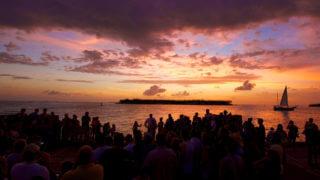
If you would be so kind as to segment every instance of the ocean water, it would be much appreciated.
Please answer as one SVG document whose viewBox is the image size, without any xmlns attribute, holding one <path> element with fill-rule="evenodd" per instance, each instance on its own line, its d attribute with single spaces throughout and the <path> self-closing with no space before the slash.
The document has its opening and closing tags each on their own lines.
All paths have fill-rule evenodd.
<svg viewBox="0 0 320 180">
<path fill-rule="evenodd" d="M 273 106 L 269 105 L 241 105 L 223 106 L 201 105 L 141 105 L 127 104 L 105 103 L 101 106 L 100 102 L 44 102 L 19 102 L 15 101 L 5 102 L 0 102 L 0 114 L 6 114 L 17 113 L 22 108 L 26 108 L 27 113 L 31 113 L 35 108 L 39 108 L 41 113 L 42 108 L 47 108 L 49 112 L 55 112 L 62 119 L 65 113 L 68 113 L 71 118 L 73 114 L 77 114 L 79 121 L 86 111 L 89 111 L 91 117 L 99 116 L 101 123 L 110 122 L 110 124 L 115 124 L 118 131 L 126 134 L 131 132 L 132 126 L 134 121 L 138 121 L 142 125 L 151 112 L 158 121 L 161 116 L 166 120 L 170 112 L 174 119 L 178 119 L 179 115 L 182 114 L 186 115 L 192 118 L 195 112 L 198 112 L 200 116 L 204 115 L 206 109 L 210 109 L 211 113 L 217 114 L 225 110 L 234 114 L 242 115 L 244 121 L 245 120 L 250 117 L 254 118 L 254 124 L 257 124 L 256 118 L 263 118 L 265 127 L 268 131 L 272 127 L 276 128 L 277 124 L 283 124 L 285 129 L 290 120 L 293 120 L 298 127 L 300 136 L 297 141 L 304 141 L 304 136 L 302 133 L 305 122 L 310 118 L 314 118 L 314 122 L 320 127 L 320 107 L 315 107 L 299 106 L 293 111 L 287 112 L 273 111 Z M 143 127 L 141 127 L 142 132 L 147 130 Z"/>
</svg>

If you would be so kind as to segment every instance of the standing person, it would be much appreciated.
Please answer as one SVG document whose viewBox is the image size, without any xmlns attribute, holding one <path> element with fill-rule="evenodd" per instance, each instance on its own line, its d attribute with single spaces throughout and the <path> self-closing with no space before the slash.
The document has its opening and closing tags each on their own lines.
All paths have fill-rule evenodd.
<svg viewBox="0 0 320 180">
<path fill-rule="evenodd" d="M 291 120 L 288 125 L 287 128 L 289 132 L 288 131 L 288 136 L 289 144 L 294 146 L 296 141 L 296 139 L 298 136 L 298 127 L 294 124 L 295 123 Z"/>
<path fill-rule="evenodd" d="M 30 180 L 35 177 L 40 177 L 45 180 L 49 180 L 50 179 L 49 174 L 49 172 L 47 168 L 37 163 L 38 156 L 40 152 L 40 147 L 37 145 L 32 143 L 28 145 L 24 152 L 24 162 L 16 164 L 12 167 L 10 174 L 11 174 L 11 179 L 14 180 L 22 180 L 20 179 Z"/>
<path fill-rule="evenodd" d="M 155 137 L 155 133 L 157 125 L 156 120 L 154 119 L 152 114 L 149 114 L 149 118 L 147 119 L 146 119 L 145 123 L 145 127 L 147 127 L 148 131 L 148 133 L 152 134 L 153 137 Z"/>
<path fill-rule="evenodd" d="M 187 129 L 183 129 L 181 133 L 182 139 L 184 140 L 180 143 L 179 148 L 180 146 L 180 162 L 182 167 L 181 168 L 181 178 L 184 179 L 193 179 L 194 173 L 194 157 L 195 153 L 194 146 L 190 140 L 190 137 L 189 132 Z"/>
<path fill-rule="evenodd" d="M 162 130 L 164 126 L 163 119 L 164 118 L 160 117 L 160 121 L 157 126 L 158 126 L 158 132 L 159 134 Z"/>
<path fill-rule="evenodd" d="M 73 127 L 72 126 L 72 118 L 71 120 L 66 112 L 64 119 L 62 121 L 62 136 L 64 143 L 68 142 L 70 137 L 72 133 L 71 132 Z"/>
<path fill-rule="evenodd" d="M 259 118 L 258 119 L 258 123 L 259 125 L 256 130 L 257 130 L 257 137 L 258 141 L 257 142 L 259 143 L 257 143 L 261 151 L 264 152 L 265 136 L 265 128 L 263 124 L 263 119 Z"/>
<path fill-rule="evenodd" d="M 137 132 L 138 131 L 140 130 L 138 128 L 142 126 L 140 125 L 139 125 L 137 121 L 135 121 L 132 129 L 133 130 L 133 134 L 134 136 Z"/>
<path fill-rule="evenodd" d="M 89 115 L 89 112 L 86 112 L 84 116 L 82 118 L 82 127 L 85 128 L 89 129 L 89 126 L 91 119 Z"/>
<path fill-rule="evenodd" d="M 157 141 L 158 147 L 155 149 L 149 152 L 145 160 L 142 168 L 144 173 L 149 174 L 147 175 L 151 178 L 149 179 L 160 180 L 164 179 L 168 180 L 172 180 L 176 179 L 176 170 L 178 166 L 178 160 L 174 151 L 173 150 L 166 147 L 166 136 L 163 134 L 158 134 L 157 137 Z"/>
<path fill-rule="evenodd" d="M 209 109 L 206 109 L 206 111 L 205 118 L 210 119 L 212 118 L 212 114 L 211 114 Z"/>
<path fill-rule="evenodd" d="M 89 112 L 86 112 L 84 116 L 82 116 L 82 127 L 84 135 L 84 140 L 87 141 L 88 141 L 89 137 L 89 126 L 91 119 L 89 115 Z"/>
<path fill-rule="evenodd" d="M 306 142 L 308 149 L 308 163 L 309 165 L 313 165 L 312 161 L 313 163 L 312 156 L 314 159 L 316 165 L 317 163 L 317 146 L 318 136 L 319 132 L 318 127 L 317 125 L 313 123 L 313 118 L 310 118 L 308 122 L 306 122 L 305 126 L 305 130 Z"/>
<path fill-rule="evenodd" d="M 91 160 L 93 151 L 91 147 L 87 145 L 86 145 L 80 148 L 78 155 L 76 164 L 76 168 L 65 173 L 62 178 L 64 180 L 84 180 L 88 179 L 97 180 L 102 180 L 104 172 L 103 173 L 103 168 L 101 165 L 92 163 Z"/>
</svg>

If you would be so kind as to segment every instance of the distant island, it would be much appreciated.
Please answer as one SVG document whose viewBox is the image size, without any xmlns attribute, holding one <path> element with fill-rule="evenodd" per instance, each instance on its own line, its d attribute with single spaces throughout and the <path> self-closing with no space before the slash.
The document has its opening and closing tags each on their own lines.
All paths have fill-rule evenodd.
<svg viewBox="0 0 320 180">
<path fill-rule="evenodd" d="M 320 107 L 320 104 L 310 104 L 309 107 Z"/>
<path fill-rule="evenodd" d="M 185 105 L 232 105 L 232 101 L 214 100 L 161 100 L 137 99 L 131 99 L 133 100 L 128 99 L 124 99 L 119 101 L 119 104 L 166 104 Z"/>
</svg>

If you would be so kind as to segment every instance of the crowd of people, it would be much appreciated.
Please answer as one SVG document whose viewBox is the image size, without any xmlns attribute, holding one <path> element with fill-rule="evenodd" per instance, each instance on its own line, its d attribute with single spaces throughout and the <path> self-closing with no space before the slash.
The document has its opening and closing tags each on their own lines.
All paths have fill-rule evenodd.
<svg viewBox="0 0 320 180">
<path fill-rule="evenodd" d="M 76 115 L 70 118 L 67 113 L 61 121 L 54 113 L 48 114 L 46 109 L 40 114 L 38 108 L 28 116 L 24 108 L 16 115 L 0 116 L 0 179 L 10 179 L 15 180 L 24 179 L 28 180 L 47 179 L 77 179 L 170 179 L 281 179 L 285 171 L 286 147 L 295 145 L 296 139 L 299 135 L 298 128 L 293 121 L 289 122 L 286 131 L 280 123 L 276 129 L 272 128 L 267 133 L 263 123 L 263 119 L 257 119 L 258 126 L 254 125 L 252 117 L 243 122 L 242 117 L 225 111 L 217 115 L 213 114 L 207 109 L 205 115 L 201 118 L 197 112 L 192 118 L 181 114 L 176 121 L 170 113 L 166 121 L 161 117 L 158 122 L 151 113 L 144 123 L 147 132 L 142 132 L 142 125 L 135 121 L 132 128 L 132 134 L 125 135 L 116 131 L 116 126 L 109 123 L 101 124 L 98 117 L 91 117 L 87 111 L 81 119 L 81 124 Z M 319 131 L 317 126 L 311 118 L 306 123 L 303 133 L 306 137 L 306 144 L 308 148 L 308 158 L 310 166 L 317 163 L 317 154 L 319 150 Z M 53 149 L 74 145 L 80 146 L 77 156 L 75 161 L 68 161 L 62 162 L 61 170 L 57 173 L 51 167 L 51 157 L 49 152 Z"/>
</svg>

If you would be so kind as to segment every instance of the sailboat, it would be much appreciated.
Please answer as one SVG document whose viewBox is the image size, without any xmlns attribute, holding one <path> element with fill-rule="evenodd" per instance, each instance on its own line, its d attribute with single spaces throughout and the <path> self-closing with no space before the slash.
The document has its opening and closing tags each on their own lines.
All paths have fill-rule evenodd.
<svg viewBox="0 0 320 180">
<path fill-rule="evenodd" d="M 278 105 L 274 106 L 274 110 L 277 111 L 292 111 L 297 107 L 293 106 L 295 107 L 290 107 L 288 104 L 288 97 L 287 90 L 287 86 L 286 86 L 281 99 L 280 105 Z"/>
</svg>

